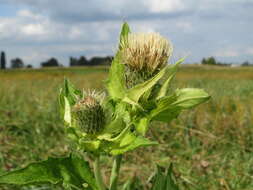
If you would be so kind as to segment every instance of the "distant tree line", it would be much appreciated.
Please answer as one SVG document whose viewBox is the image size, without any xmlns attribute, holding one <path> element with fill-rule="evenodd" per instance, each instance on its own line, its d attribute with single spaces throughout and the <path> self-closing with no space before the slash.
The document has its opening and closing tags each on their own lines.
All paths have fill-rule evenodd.
<svg viewBox="0 0 253 190">
<path fill-rule="evenodd" d="M 227 63 L 217 62 L 214 57 L 209 57 L 207 58 L 203 58 L 201 62 L 202 65 L 210 65 L 225 66 L 231 66 L 231 63 Z"/>
<path fill-rule="evenodd" d="M 81 66 L 91 66 L 106 65 L 104 66 L 110 65 L 114 57 L 110 56 L 101 57 L 95 56 L 88 60 L 85 56 L 80 56 L 79 58 L 71 57 L 70 57 L 69 61 L 69 65 L 70 67 Z M 224 63 L 216 61 L 214 57 L 207 57 L 209 58 L 204 58 L 201 60 L 201 64 L 204 65 L 208 65 L 227 66 L 231 66 L 234 64 L 230 63 Z M 21 58 L 15 58 L 10 60 L 10 64 L 11 63 L 10 67 L 15 69 L 20 68 L 32 68 L 32 65 L 25 65 Z M 41 63 L 41 67 L 58 67 L 63 66 L 56 58 L 52 57 L 46 61 Z M 2 69 L 6 69 L 6 56 L 5 52 L 2 51 L 0 55 L 0 68 Z M 253 64 L 248 62 L 249 61 L 246 61 L 241 64 L 238 64 L 238 66 L 253 66 Z"/>
<path fill-rule="evenodd" d="M 203 58 L 201 62 L 202 65 L 209 65 L 224 66 L 231 66 L 234 64 L 230 63 L 224 63 L 216 61 L 214 57 L 210 57 L 206 58 Z M 238 66 L 253 66 L 253 64 L 252 64 L 247 61 L 243 62 L 242 64 L 238 64 Z"/>
<path fill-rule="evenodd" d="M 88 60 L 85 56 L 81 56 L 80 58 L 70 57 L 69 64 L 70 67 L 77 66 L 91 66 L 106 65 L 110 65 L 112 61 L 113 57 L 111 56 L 101 57 L 95 56 Z M 15 59 L 11 59 L 10 63 L 11 63 L 10 67 L 14 69 L 21 68 L 32 68 L 32 65 L 25 65 L 22 59 L 20 58 L 13 58 Z M 56 58 L 52 57 L 46 61 L 41 63 L 41 67 L 57 67 L 62 66 Z M 0 63 L 0 67 L 1 69 L 5 69 L 6 67 L 6 59 L 5 52 L 1 52 Z"/>
<path fill-rule="evenodd" d="M 70 57 L 70 64 L 68 64 L 72 67 L 73 66 L 89 66 L 106 65 L 110 65 L 112 61 L 113 57 L 112 56 L 100 57 L 93 57 L 89 60 L 88 60 L 83 56 L 82 56 L 78 59 L 79 58 Z"/>
</svg>

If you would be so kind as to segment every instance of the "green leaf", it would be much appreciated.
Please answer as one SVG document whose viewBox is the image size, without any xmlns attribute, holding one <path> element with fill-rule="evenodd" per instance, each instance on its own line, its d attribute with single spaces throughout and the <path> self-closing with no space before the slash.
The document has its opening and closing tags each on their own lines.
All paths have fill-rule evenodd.
<svg viewBox="0 0 253 190">
<path fill-rule="evenodd" d="M 111 68 L 110 68 L 108 80 L 107 79 L 106 86 L 108 91 L 111 98 L 115 100 L 118 99 L 122 99 L 125 95 L 125 91 L 126 91 L 125 87 L 124 72 L 124 66 L 121 62 L 121 57 L 120 53 L 117 53 L 112 62 Z"/>
<path fill-rule="evenodd" d="M 65 102 L 66 104 L 65 97 L 66 97 L 70 105 L 74 105 L 76 103 L 77 99 L 81 97 L 81 91 L 76 89 L 75 88 L 73 84 L 67 79 L 65 77 L 64 82 L 64 84 L 62 88 L 60 90 L 58 97 L 58 101 L 60 110 L 60 114 L 63 119 L 65 115 Z"/>
<path fill-rule="evenodd" d="M 67 187 L 75 187 L 75 189 L 79 189 L 96 190 L 98 189 L 94 178 L 88 163 L 79 157 L 75 155 L 71 155 L 71 156 L 63 158 L 49 158 L 48 160 L 30 164 L 25 168 L 10 172 L 0 176 L 0 184 L 11 184 L 24 185 L 38 183 L 49 183 L 56 184 L 60 183 Z"/>
<path fill-rule="evenodd" d="M 135 176 L 135 177 L 132 178 L 134 179 L 129 180 L 123 185 L 122 190 L 144 190 L 144 188 L 142 184 L 140 179 Z"/>
<path fill-rule="evenodd" d="M 155 176 L 153 177 L 152 181 L 153 181 L 151 190 L 179 190 L 179 188 L 176 184 L 173 178 L 174 176 L 173 177 L 172 165 L 170 165 L 169 170 L 168 168 L 165 174 L 163 171 L 165 169 L 159 166 L 157 166 L 157 172 Z"/>
<path fill-rule="evenodd" d="M 67 98 L 70 104 L 70 105 L 74 105 L 76 102 L 79 97 L 80 99 L 81 94 L 82 94 L 80 90 L 76 89 L 72 83 L 67 79 L 65 79 L 64 82 L 64 86 L 62 91 L 63 95 Z"/>
<path fill-rule="evenodd" d="M 150 118 L 146 117 L 144 117 L 140 119 L 136 125 L 136 129 L 138 133 L 142 134 L 144 136 L 146 133 L 147 132 L 150 121 Z"/>
<path fill-rule="evenodd" d="M 137 136 L 131 143 L 126 146 L 122 147 L 118 146 L 119 147 L 114 147 L 111 151 L 110 153 L 113 155 L 117 155 L 122 154 L 126 152 L 131 151 L 137 148 L 147 146 L 156 145 L 159 143 L 152 141 L 151 141 L 141 136 Z"/>
<path fill-rule="evenodd" d="M 120 54 L 121 45 L 127 43 L 127 36 L 129 32 L 130 34 L 130 29 L 127 23 L 125 23 L 127 22 L 123 23 L 120 35 L 120 38 L 119 49 L 114 58 L 109 72 L 109 76 L 107 82 L 107 89 L 110 95 L 114 100 L 118 99 L 122 99 L 124 97 L 126 89 L 125 87 L 124 70 L 124 66 L 121 62 L 121 52 Z"/>
<path fill-rule="evenodd" d="M 192 108 L 208 100 L 210 97 L 205 91 L 201 89 L 190 88 L 186 88 L 184 89 L 180 89 L 176 90 L 174 94 L 170 96 L 167 96 L 163 98 L 157 103 L 157 107 L 151 111 L 150 116 L 153 120 L 157 120 L 166 122 L 170 122 L 172 119 L 176 118 L 183 109 L 187 109 Z"/>
<path fill-rule="evenodd" d="M 181 58 L 183 59 L 178 60 L 176 63 L 169 67 L 168 67 L 167 71 L 165 75 L 166 78 L 165 81 L 162 86 L 156 98 L 157 99 L 159 99 L 165 96 L 169 87 L 170 84 L 173 78 L 174 78 L 179 66 L 185 59 L 186 58 Z"/>
<path fill-rule="evenodd" d="M 128 34 L 130 33 L 130 28 L 128 24 L 126 23 L 128 22 L 124 22 L 122 26 L 121 32 L 120 35 L 120 40 L 119 49 L 123 48 L 120 46 L 123 44 L 127 45 L 128 42 L 127 41 Z"/>
<path fill-rule="evenodd" d="M 126 96 L 123 100 L 124 101 L 132 103 L 128 100 L 130 100 L 134 103 L 131 104 L 138 104 L 138 102 L 141 96 L 151 88 L 163 77 L 167 70 L 167 67 L 165 67 L 157 74 L 154 77 L 143 83 L 139 84 L 128 90 Z"/>
<path fill-rule="evenodd" d="M 64 120 L 68 126 L 71 126 L 71 109 L 68 99 L 64 96 L 65 103 L 64 114 Z"/>
<path fill-rule="evenodd" d="M 172 106 L 173 105 L 176 105 L 182 107 L 180 108 L 188 109 L 196 106 L 208 100 L 210 97 L 203 89 L 191 88 L 186 88 L 184 89 L 177 89 L 175 93 L 177 97 L 177 101 L 173 102 Z"/>
</svg>

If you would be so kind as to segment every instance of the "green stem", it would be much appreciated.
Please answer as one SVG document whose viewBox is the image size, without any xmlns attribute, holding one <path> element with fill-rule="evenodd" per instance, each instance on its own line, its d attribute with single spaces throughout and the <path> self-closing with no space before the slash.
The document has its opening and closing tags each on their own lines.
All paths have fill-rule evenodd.
<svg viewBox="0 0 253 190">
<path fill-rule="evenodd" d="M 119 155 L 114 157 L 113 167 L 111 173 L 110 182 L 110 186 L 109 190 L 117 190 L 117 183 L 119 175 L 120 166 L 122 158 L 122 155 Z"/>
<path fill-rule="evenodd" d="M 104 185 L 103 179 L 101 173 L 100 162 L 100 158 L 98 155 L 95 159 L 94 166 L 94 171 L 96 180 L 99 190 L 106 190 L 105 183 Z"/>
</svg>

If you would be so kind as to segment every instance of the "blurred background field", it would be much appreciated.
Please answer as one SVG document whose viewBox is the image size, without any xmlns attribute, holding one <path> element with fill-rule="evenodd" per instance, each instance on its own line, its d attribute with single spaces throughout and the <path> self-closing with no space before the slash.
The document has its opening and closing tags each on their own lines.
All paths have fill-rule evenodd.
<svg viewBox="0 0 253 190">
<path fill-rule="evenodd" d="M 226 67 L 183 65 L 177 75 L 172 88 L 196 87 L 205 89 L 212 97 L 210 101 L 190 111 L 186 111 L 170 124 L 153 123 L 149 135 L 151 139 L 159 141 L 160 146 L 139 149 L 126 155 L 122 169 L 122 181 L 128 176 L 137 176 L 146 181 L 155 169 L 155 163 L 167 166 L 172 162 L 177 180 L 180 185 L 181 189 L 204 190 L 253 190 L 253 67 L 242 67 L 230 68 Z M 64 68 L 11 70 L 0 71 L 0 173 L 22 167 L 30 162 L 45 159 L 49 156 L 67 155 L 69 151 L 67 140 L 64 136 L 64 129 L 59 117 L 57 106 L 57 97 L 59 89 L 65 77 L 69 78 L 77 87 L 85 89 L 95 88 L 103 91 L 103 82 L 106 78 L 108 73 L 108 67 L 106 67 Z M 56 186 L 46 186 L 42 187 L 34 186 L 27 187 L 1 186 L 0 189 L 61 189 Z M 109 173 L 106 168 L 107 158 L 104 158 L 105 164 L 104 174 Z"/>
</svg>

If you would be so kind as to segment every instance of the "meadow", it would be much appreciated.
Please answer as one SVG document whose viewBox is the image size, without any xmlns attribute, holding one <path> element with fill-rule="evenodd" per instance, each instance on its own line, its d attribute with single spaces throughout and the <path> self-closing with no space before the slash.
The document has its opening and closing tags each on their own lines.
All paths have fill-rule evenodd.
<svg viewBox="0 0 253 190">
<path fill-rule="evenodd" d="M 181 189 L 189 190 L 253 190 L 253 67 L 239 67 L 233 68 L 214 66 L 182 65 L 171 88 L 193 87 L 202 88 L 213 97 L 207 102 L 190 111 L 185 111 L 175 120 L 169 124 L 153 123 L 149 135 L 150 139 L 159 141 L 160 145 L 141 149 L 126 154 L 123 159 L 122 174 L 122 182 L 127 177 L 134 175 L 146 181 L 155 170 L 155 163 L 166 166 L 173 162 L 174 172 Z M 85 89 L 96 89 L 103 90 L 103 82 L 108 74 L 108 67 L 83 67 L 81 68 L 64 68 L 13 70 L 0 71 L 0 173 L 22 167 L 33 161 L 43 160 L 50 156 L 60 156 L 67 155 L 70 149 L 68 141 L 65 137 L 63 124 L 59 117 L 57 102 L 57 95 L 65 77 L 69 78 L 77 87 Z M 0 190 L 57 189 L 61 188 L 57 186 L 34 186 L 27 187 L 7 186 L 0 186 Z M 110 171 L 106 167 L 112 162 L 104 157 L 104 176 Z"/>
</svg>

